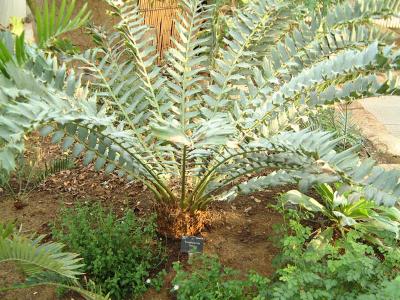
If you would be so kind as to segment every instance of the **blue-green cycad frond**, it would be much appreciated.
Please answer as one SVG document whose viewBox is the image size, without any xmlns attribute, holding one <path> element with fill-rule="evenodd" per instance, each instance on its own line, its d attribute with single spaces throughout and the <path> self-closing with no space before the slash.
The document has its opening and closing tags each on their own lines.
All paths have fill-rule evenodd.
<svg viewBox="0 0 400 300">
<path fill-rule="evenodd" d="M 180 123 L 183 131 L 191 130 L 195 123 L 191 120 L 199 118 L 200 112 L 198 108 L 202 96 L 207 88 L 206 84 L 209 73 L 209 58 L 206 54 L 210 52 L 211 36 L 209 30 L 213 6 L 203 6 L 201 0 L 196 1 L 182 1 L 181 6 L 181 11 L 178 15 L 176 24 L 177 38 L 172 38 L 174 46 L 166 54 L 167 69 L 166 70 L 171 79 L 167 84 L 169 88 L 168 95 L 171 100 L 169 109 L 173 114 L 167 119 L 174 120 Z"/>
<path fill-rule="evenodd" d="M 116 13 L 121 19 L 117 27 L 124 37 L 125 44 L 136 64 L 136 72 L 139 79 L 143 95 L 137 95 L 137 97 L 141 97 L 143 101 L 148 102 L 152 108 L 155 108 L 154 112 L 156 116 L 162 115 L 162 102 L 165 92 L 163 86 L 166 80 L 162 73 L 162 69 L 156 64 L 159 57 L 155 46 L 156 42 L 153 30 L 148 26 L 144 24 L 144 20 L 140 13 L 140 10 L 135 1 L 129 1 L 121 6 L 114 3 L 114 1 L 108 0 L 108 2 L 114 9 Z"/>
<path fill-rule="evenodd" d="M 304 189 L 317 183 L 339 181 L 364 186 L 367 198 L 382 204 L 393 205 L 400 196 L 398 171 L 385 172 L 368 161 L 359 161 L 355 147 L 341 152 L 334 151 L 338 141 L 331 133 L 300 129 L 310 111 L 334 102 L 346 102 L 365 96 L 399 93 L 398 77 L 390 75 L 378 80 L 378 76 L 399 68 L 399 55 L 390 45 L 390 36 L 382 36 L 370 19 L 398 13 L 398 1 L 357 0 L 354 5 L 338 4 L 324 17 L 304 18 L 291 9 L 293 4 L 283 1 L 255 0 L 239 9 L 230 17 L 228 30 L 220 48 L 214 49 L 212 26 L 213 6 L 203 6 L 200 0 L 183 0 L 176 22 L 176 36 L 173 47 L 161 59 L 157 53 L 153 30 L 146 25 L 134 1 L 109 1 L 120 20 L 117 26 L 118 32 L 111 35 L 95 32 L 99 47 L 88 51 L 78 57 L 83 74 L 78 77 L 52 59 L 35 50 L 21 66 L 13 60 L 4 65 L 5 75 L 0 77 L 0 168 L 11 171 L 13 154 L 22 151 L 25 133 L 42 127 L 41 134 L 48 135 L 74 156 L 81 156 L 85 164 L 94 163 L 94 168 L 143 182 L 154 194 L 157 201 L 192 211 L 203 208 L 214 199 L 231 199 L 239 193 L 256 192 L 275 185 L 297 183 Z"/>
</svg>

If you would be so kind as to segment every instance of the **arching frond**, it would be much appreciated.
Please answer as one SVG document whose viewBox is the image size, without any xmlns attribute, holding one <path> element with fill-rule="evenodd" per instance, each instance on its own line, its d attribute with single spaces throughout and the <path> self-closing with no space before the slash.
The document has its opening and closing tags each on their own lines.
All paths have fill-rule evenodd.
<svg viewBox="0 0 400 300">
<path fill-rule="evenodd" d="M 44 48 L 48 48 L 54 45 L 55 39 L 66 33 L 82 27 L 91 17 L 91 13 L 87 8 L 87 4 L 85 4 L 75 13 L 76 4 L 76 0 L 69 1 L 63 0 L 59 3 L 54 0 L 50 0 L 50 5 L 48 0 L 44 0 L 42 8 L 39 6 L 28 0 L 33 10 L 36 23 L 36 34 L 39 47 Z"/>
<path fill-rule="evenodd" d="M 0 264 L 6 262 L 13 262 L 18 264 L 22 269 L 27 277 L 25 283 L 17 283 L 12 286 L 0 288 L 0 292 L 15 289 L 44 285 L 52 285 L 74 290 L 79 293 L 87 299 L 96 300 L 107 300 L 108 296 L 104 297 L 100 295 L 84 289 L 78 283 L 78 276 L 82 274 L 80 270 L 82 266 L 81 259 L 78 254 L 63 252 L 64 245 L 60 243 L 49 242 L 45 243 L 42 242 L 44 236 L 40 236 L 34 239 L 30 239 L 15 231 L 13 225 L 9 223 L 7 224 L 0 224 Z"/>
<path fill-rule="evenodd" d="M 237 194 L 258 191 L 272 185 L 291 183 L 306 188 L 316 183 L 337 181 L 362 186 L 368 198 L 380 204 L 393 205 L 399 198 L 398 173 L 381 170 L 370 162 L 358 160 L 355 147 L 339 153 L 333 150 L 338 142 L 330 133 L 299 129 L 309 112 L 320 106 L 372 95 L 399 94 L 398 79 L 389 73 L 399 68 L 400 55 L 390 46 L 391 36 L 383 34 L 373 27 L 373 18 L 386 18 L 398 12 L 399 0 L 359 0 L 333 6 L 326 16 L 315 16 L 302 20 L 301 8 L 293 9 L 293 4 L 285 1 L 254 0 L 236 11 L 229 19 L 230 25 L 220 49 L 213 49 L 212 24 L 213 6 L 204 6 L 200 0 L 183 0 L 176 24 L 177 38 L 160 66 L 152 31 L 144 22 L 139 9 L 131 0 L 123 3 L 108 0 L 120 20 L 117 33 L 108 35 L 98 31 L 94 32 L 99 46 L 77 57 L 88 87 L 81 87 L 81 78 L 38 50 L 29 48 L 24 63 L 19 63 L 13 51 L 4 61 L 3 74 L 0 78 L 0 168 L 10 172 L 13 168 L 13 154 L 23 151 L 23 138 L 26 133 L 41 127 L 44 135 L 51 134 L 53 142 L 59 143 L 73 156 L 81 155 L 85 164 L 93 163 L 96 169 L 117 173 L 130 179 L 142 181 L 154 194 L 158 201 L 190 210 L 203 208 L 214 199 L 229 199 Z M 377 78 L 387 72 L 386 79 Z"/>
</svg>

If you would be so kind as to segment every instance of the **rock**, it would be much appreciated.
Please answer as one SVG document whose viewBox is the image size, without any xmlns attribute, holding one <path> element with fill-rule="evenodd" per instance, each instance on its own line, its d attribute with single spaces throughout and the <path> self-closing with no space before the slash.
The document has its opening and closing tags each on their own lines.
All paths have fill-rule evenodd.
<svg viewBox="0 0 400 300">
<path fill-rule="evenodd" d="M 244 212 L 247 213 L 253 208 L 251 207 L 249 207 L 245 209 Z"/>
</svg>

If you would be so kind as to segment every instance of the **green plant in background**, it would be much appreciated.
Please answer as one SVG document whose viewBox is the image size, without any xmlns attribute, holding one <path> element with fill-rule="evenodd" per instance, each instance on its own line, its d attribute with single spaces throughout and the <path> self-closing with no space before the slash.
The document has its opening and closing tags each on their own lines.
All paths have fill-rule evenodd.
<svg viewBox="0 0 400 300">
<path fill-rule="evenodd" d="M 76 52 L 77 50 L 68 39 L 62 38 L 62 35 L 66 33 L 77 29 L 85 25 L 91 17 L 91 13 L 87 8 L 87 4 L 85 4 L 76 12 L 76 0 L 69 1 L 65 0 L 60 1 L 54 0 L 44 0 L 43 5 L 41 6 L 37 5 L 35 0 L 28 0 L 28 4 L 33 12 L 36 25 L 36 37 L 38 46 L 43 49 L 69 51 Z"/>
<path fill-rule="evenodd" d="M 396 278 L 400 264 L 398 247 L 381 247 L 371 246 L 362 240 L 362 235 L 356 231 L 352 231 L 331 243 L 328 241 L 316 243 L 311 240 L 312 232 L 311 228 L 306 227 L 295 221 L 290 221 L 290 233 L 285 235 L 280 242 L 282 252 L 279 258 L 278 270 L 271 280 L 272 284 L 265 288 L 268 299 L 369 299 L 373 295 L 384 295 L 389 292 L 397 297 L 387 299 L 397 299 L 400 292 L 391 290 L 390 285 L 396 286 L 396 281 L 390 282 Z M 397 240 L 390 239 L 392 245 L 396 245 Z"/>
<path fill-rule="evenodd" d="M 0 31 L 0 41 L 1 39 L 0 48 L 0 70 L 4 76 L 8 77 L 9 76 L 6 70 L 6 64 L 12 61 L 19 66 L 21 66 L 25 63 L 27 58 L 26 47 L 24 41 L 24 32 L 18 36 L 14 36 L 9 32 L 4 32 Z M 0 101 L 0 105 L 4 105 L 7 103 L 3 97 Z M 4 144 L 4 142 L 0 140 L 0 145 Z M 10 88 L 10 86 L 7 87 Z"/>
<path fill-rule="evenodd" d="M 357 191 L 352 190 L 340 192 L 340 187 L 336 192 L 327 184 L 318 184 L 314 188 L 319 197 L 316 199 L 308 196 L 296 190 L 292 190 L 282 195 L 281 200 L 285 205 L 290 204 L 298 205 L 302 208 L 313 213 L 307 217 L 310 220 L 318 220 L 317 214 L 321 214 L 323 218 L 319 220 L 319 227 L 323 229 L 329 227 L 320 233 L 324 238 L 330 240 L 333 233 L 332 228 L 338 229 L 344 235 L 346 231 L 354 228 L 366 234 L 365 238 L 369 237 L 372 241 L 372 236 L 378 235 L 383 232 L 385 236 L 389 231 L 398 240 L 400 236 L 400 211 L 395 207 L 378 206 L 372 201 L 366 199 Z"/>
<path fill-rule="evenodd" d="M 333 4 L 343 3 L 345 1 L 341 0 L 301 0 L 303 1 L 298 1 L 299 3 L 304 4 L 307 9 L 312 13 L 320 13 L 324 15 L 328 14 L 329 8 L 333 6 Z"/>
<path fill-rule="evenodd" d="M 74 168 L 74 161 L 67 157 L 67 158 L 52 159 L 43 162 L 42 154 L 40 148 L 36 147 L 31 147 L 29 154 L 23 155 L 19 155 L 16 159 L 17 166 L 15 171 L 10 174 L 4 174 L 0 179 L 0 187 L 6 195 L 11 195 L 18 205 L 23 206 L 27 204 L 27 200 L 31 192 L 38 188 L 38 186 L 51 176 L 62 171 Z"/>
<path fill-rule="evenodd" d="M 171 292 L 176 295 L 178 300 L 227 300 L 262 299 L 264 298 L 252 298 L 256 295 L 257 286 L 265 286 L 269 280 L 256 274 L 250 274 L 247 280 L 239 279 L 241 272 L 222 266 L 217 257 L 202 256 L 191 258 L 189 262 L 191 271 L 187 271 L 178 263 L 174 263 L 174 268 L 176 275 L 172 283 L 173 285 Z"/>
<path fill-rule="evenodd" d="M 44 236 L 40 236 L 33 239 L 24 236 L 19 232 L 16 231 L 14 225 L 10 223 L 0 224 L 0 264 L 6 262 L 15 262 L 27 276 L 25 282 L 6 287 L 0 287 L 0 293 L 11 290 L 47 285 L 60 287 L 78 292 L 86 299 L 99 300 L 104 300 L 109 299 L 107 295 L 104 297 L 91 291 L 83 289 L 78 283 L 78 276 L 82 274 L 82 268 L 81 259 L 78 254 L 63 252 L 64 245 L 60 243 L 47 242 L 47 243 L 42 242 Z"/>
<path fill-rule="evenodd" d="M 83 271 L 100 287 L 114 299 L 123 299 L 129 295 L 139 296 L 147 290 L 149 286 L 146 282 L 159 269 L 164 259 L 163 247 L 157 237 L 153 218 L 142 220 L 136 217 L 131 211 L 127 211 L 122 218 L 118 218 L 114 213 L 103 208 L 98 204 L 80 205 L 75 208 L 62 210 L 60 219 L 53 228 L 53 237 L 58 240 L 68 245 L 68 249 L 80 253 L 84 263 Z"/>
<path fill-rule="evenodd" d="M 215 61 L 213 60 L 218 54 L 218 50 L 223 42 L 224 37 L 229 29 L 230 18 L 232 15 L 234 10 L 238 8 L 243 7 L 249 1 L 243 0 L 238 1 L 226 0 L 215 0 L 210 2 L 215 5 L 213 12 L 212 24 L 211 28 L 212 44 L 212 48 L 215 52 L 211 54 L 211 60 L 210 64 L 214 65 Z"/>
<path fill-rule="evenodd" d="M 324 130 L 329 131 L 335 133 L 336 138 L 343 138 L 338 144 L 338 150 L 344 150 L 364 143 L 364 139 L 357 125 L 351 118 L 351 113 L 349 110 L 348 104 L 345 105 L 334 108 L 330 107 L 316 110 L 313 114 L 310 114 L 309 118 L 306 123 L 306 126 L 311 128 L 315 130 Z"/>
<path fill-rule="evenodd" d="M 7 176 L 0 180 L 0 188 L 2 188 L 6 194 L 10 194 L 15 201 L 21 201 L 21 204 L 25 203 L 29 197 L 30 193 L 37 189 L 40 184 L 51 176 L 65 170 L 69 170 L 75 167 L 74 163 L 75 162 L 68 158 L 63 158 L 51 160 L 48 162 L 44 162 L 44 166 L 41 166 L 40 150 L 35 149 L 39 151 L 33 151 L 33 156 L 28 158 L 21 155 L 17 158 L 17 168 L 11 175 L 11 177 Z"/>
<path fill-rule="evenodd" d="M 45 57 L 35 50 L 29 52 L 24 64 L 18 64 L 12 53 L 3 65 L 5 76 L 0 77 L 1 104 L 0 158 L 0 167 L 8 171 L 14 168 L 13 156 L 23 150 L 23 135 L 37 128 L 45 135 L 51 134 L 54 143 L 59 143 L 74 156 L 83 155 L 84 164 L 94 163 L 96 170 L 104 169 L 108 173 L 115 171 L 121 176 L 140 181 L 152 191 L 158 203 L 190 212 L 206 208 L 211 201 L 234 199 L 236 195 L 262 191 L 271 186 L 299 183 L 301 189 L 306 189 L 316 183 L 343 181 L 347 184 L 366 186 L 364 198 L 393 206 L 400 194 L 397 171 L 385 171 L 368 160 L 360 162 L 353 148 L 339 153 L 334 150 L 339 142 L 333 133 L 298 129 L 304 117 L 315 107 L 339 101 L 343 102 L 369 95 L 398 93 L 396 77 L 379 82 L 374 74 L 398 68 L 398 54 L 385 44 L 389 37 L 383 37 L 371 24 L 371 18 L 390 16 L 399 11 L 400 1 L 359 0 L 352 4 L 338 4 L 326 16 L 308 21 L 298 21 L 296 6 L 289 2 L 259 0 L 250 2 L 236 11 L 224 40 L 218 49 L 213 49 L 211 33 L 213 6 L 203 6 L 200 0 L 182 0 L 182 10 L 177 22 L 178 39 L 165 55 L 165 64 L 156 65 L 158 58 L 151 29 L 144 25 L 139 10 L 134 4 L 108 0 L 121 21 L 117 26 L 118 31 L 102 41 L 103 47 L 87 51 L 77 58 L 81 63 L 81 70 L 88 75 L 90 89 L 80 85 L 80 78 L 59 65 L 55 58 Z M 271 168 L 277 170 L 265 176 L 253 177 Z M 215 65 L 210 65 L 210 53 L 215 53 Z"/>
</svg>

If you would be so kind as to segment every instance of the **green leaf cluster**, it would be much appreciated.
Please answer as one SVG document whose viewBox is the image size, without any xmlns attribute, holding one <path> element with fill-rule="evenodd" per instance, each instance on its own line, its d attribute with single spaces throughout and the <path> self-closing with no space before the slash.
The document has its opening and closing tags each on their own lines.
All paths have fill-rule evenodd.
<svg viewBox="0 0 400 300">
<path fill-rule="evenodd" d="M 87 3 L 82 6 L 77 12 L 76 9 L 76 0 L 69 1 L 65 0 L 59 1 L 59 3 L 55 0 L 44 0 L 43 5 L 41 6 L 34 4 L 35 0 L 30 0 L 30 5 L 33 10 L 36 24 L 36 37 L 38 46 L 43 49 L 73 49 L 73 47 L 68 40 L 60 38 L 62 35 L 66 33 L 77 29 L 85 25 L 91 19 L 91 13 L 87 7 Z"/>
<path fill-rule="evenodd" d="M 353 231 L 331 243 L 321 243 L 318 248 L 309 244 L 311 229 L 306 227 L 295 221 L 291 221 L 289 226 L 291 233 L 284 236 L 280 243 L 282 251 L 279 261 L 278 269 L 273 279 L 273 284 L 266 290 L 271 299 L 368 299 L 369 295 L 393 293 L 395 300 L 400 295 L 398 290 L 394 291 L 386 287 L 391 280 L 395 280 L 400 261 L 398 247 L 388 249 L 384 247 L 376 247 L 364 242 L 360 233 Z M 392 237 L 388 243 L 396 244 Z M 390 284 L 396 285 L 396 281 Z"/>
<path fill-rule="evenodd" d="M 237 271 L 224 267 L 216 258 L 203 256 L 194 259 L 185 270 L 180 264 L 175 264 L 176 276 L 173 281 L 172 292 L 180 299 L 207 300 L 216 299 L 291 300 L 300 299 L 304 300 L 351 299 L 365 300 L 370 299 L 396 299 L 400 297 L 398 270 L 400 263 L 399 249 L 395 240 L 391 237 L 386 240 L 386 247 L 390 244 L 391 248 L 376 246 L 366 243 L 359 232 L 353 231 L 348 234 L 328 243 L 321 243 L 318 247 L 310 241 L 313 233 L 311 228 L 304 226 L 292 219 L 288 223 L 287 230 L 278 242 L 281 252 L 275 260 L 276 264 L 276 271 L 271 277 L 267 278 L 251 272 L 246 276 Z"/>
<path fill-rule="evenodd" d="M 372 240 L 377 237 L 382 233 L 384 236 L 390 233 L 398 240 L 400 236 L 400 211 L 395 207 L 377 206 L 374 202 L 366 200 L 358 190 L 344 190 L 339 187 L 336 191 L 327 184 L 319 184 L 314 188 L 318 196 L 317 200 L 296 190 L 292 190 L 282 195 L 281 200 L 284 205 L 292 204 L 297 205 L 310 212 L 307 219 L 318 219 L 323 231 L 327 227 L 329 228 L 325 230 L 338 229 L 343 235 L 347 230 L 355 229 L 365 234 L 364 238 Z M 332 238 L 332 231 L 326 232 L 320 233 L 328 239 Z"/>
<path fill-rule="evenodd" d="M 59 219 L 53 229 L 53 238 L 67 244 L 70 250 L 79 252 L 85 264 L 82 270 L 104 291 L 110 294 L 113 299 L 125 299 L 128 295 L 138 297 L 148 289 L 150 285 L 145 282 L 152 277 L 164 260 L 163 247 L 157 237 L 154 218 L 143 220 L 136 217 L 132 212 L 128 211 L 120 218 L 114 213 L 96 204 L 87 205 L 82 204 L 74 208 L 63 210 Z"/>
<path fill-rule="evenodd" d="M 256 296 L 259 285 L 263 287 L 268 283 L 268 279 L 254 273 L 249 274 L 247 279 L 243 280 L 241 274 L 236 270 L 223 266 L 216 257 L 203 255 L 189 259 L 189 270 L 185 269 L 180 263 L 174 263 L 174 268 L 176 275 L 172 281 L 173 287 L 171 292 L 176 295 L 178 300 L 190 299 L 193 300 L 223 300 L 264 299 Z"/>
</svg>

